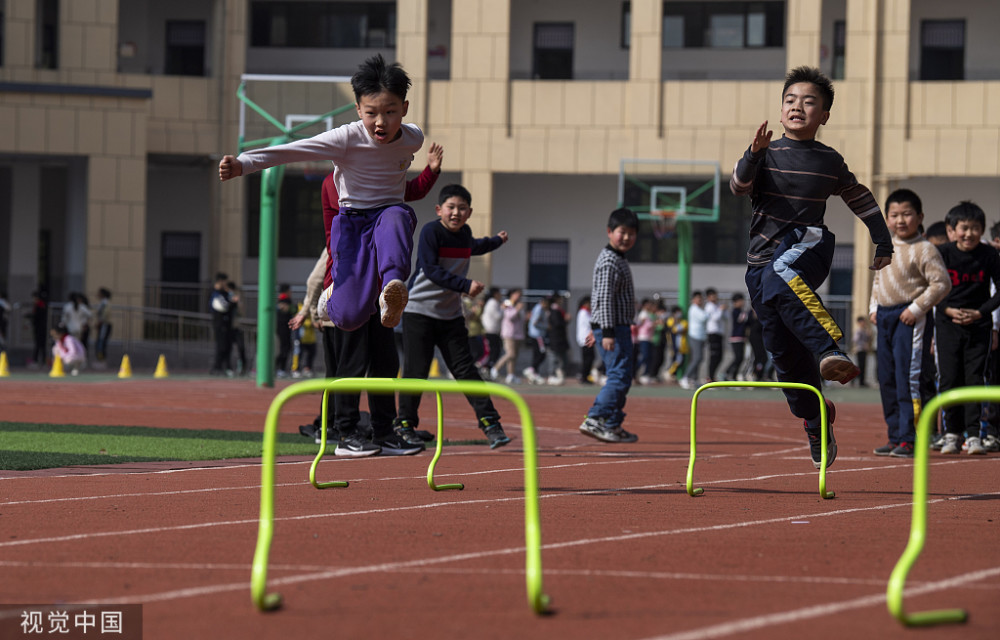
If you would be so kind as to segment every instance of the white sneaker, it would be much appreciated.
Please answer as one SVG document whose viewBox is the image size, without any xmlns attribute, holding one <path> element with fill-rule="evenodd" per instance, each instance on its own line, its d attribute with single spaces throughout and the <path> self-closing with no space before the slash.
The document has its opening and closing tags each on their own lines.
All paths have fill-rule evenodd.
<svg viewBox="0 0 1000 640">
<path fill-rule="evenodd" d="M 970 455 L 985 455 L 987 451 L 979 437 L 971 437 L 966 439 L 966 452 Z"/>
<path fill-rule="evenodd" d="M 941 454 L 956 454 L 960 452 L 961 448 L 960 440 L 958 435 L 953 433 L 946 433 L 942 440 Z"/>
<path fill-rule="evenodd" d="M 680 379 L 678 383 L 682 388 L 687 389 L 692 389 L 693 385 L 689 378 L 685 377 Z"/>
<path fill-rule="evenodd" d="M 332 284 L 322 291 L 318 300 L 316 312 L 318 318 L 321 322 L 332 323 L 328 313 L 328 302 L 332 294 L 333 285 Z"/>
<path fill-rule="evenodd" d="M 408 301 L 408 292 L 405 283 L 398 279 L 392 279 L 384 287 L 379 297 L 379 303 L 381 320 L 381 324 L 388 328 L 396 327 L 400 322 L 402 313 L 405 308 Z"/>
<path fill-rule="evenodd" d="M 988 435 L 983 440 L 983 445 L 984 449 L 988 452 L 996 452 L 1000 451 L 1000 440 L 996 436 Z"/>
</svg>

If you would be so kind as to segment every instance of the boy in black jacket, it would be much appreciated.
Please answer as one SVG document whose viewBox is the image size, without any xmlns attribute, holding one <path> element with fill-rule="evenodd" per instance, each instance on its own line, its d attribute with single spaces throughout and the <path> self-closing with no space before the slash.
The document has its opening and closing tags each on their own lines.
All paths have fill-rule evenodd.
<svg viewBox="0 0 1000 640">
<path fill-rule="evenodd" d="M 460 185 L 448 185 L 441 189 L 436 210 L 439 220 L 427 223 L 421 230 L 417 247 L 417 265 L 409 284 L 409 300 L 403 315 L 403 377 L 424 379 L 428 376 L 435 346 L 439 348 L 447 367 L 455 379 L 481 381 L 469 345 L 468 333 L 463 312 L 462 295 L 477 296 L 485 289 L 482 282 L 467 278 L 471 256 L 485 254 L 498 248 L 508 240 L 507 232 L 503 231 L 492 237 L 474 238 L 470 227 L 466 223 L 472 212 L 470 192 Z M 466 396 L 492 449 L 511 442 L 500 425 L 500 416 L 488 396 Z M 424 446 L 414 431 L 419 422 L 418 412 L 421 395 L 400 393 L 395 429 L 396 435 L 414 446 Z"/>
<path fill-rule="evenodd" d="M 952 290 L 936 308 L 935 325 L 940 392 L 959 387 L 984 384 L 985 368 L 992 339 L 992 311 L 1000 305 L 1000 255 L 989 245 L 981 242 L 985 227 L 985 214 L 979 206 L 965 200 L 950 210 L 945 218 L 949 233 L 954 241 L 938 246 L 951 280 Z M 980 434 L 980 405 L 953 405 L 944 410 L 945 433 L 941 449 L 941 454 L 958 454 L 961 450 L 964 437 L 968 454 L 981 455 L 986 453 Z M 997 293 L 990 297 L 990 279 L 997 285 Z"/>
</svg>

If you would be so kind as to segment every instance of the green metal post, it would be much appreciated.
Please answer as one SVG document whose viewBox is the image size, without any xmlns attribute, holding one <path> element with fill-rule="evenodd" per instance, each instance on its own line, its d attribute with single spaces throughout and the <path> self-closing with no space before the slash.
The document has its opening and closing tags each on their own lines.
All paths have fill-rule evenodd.
<svg viewBox="0 0 1000 640">
<path fill-rule="evenodd" d="M 265 169 L 262 174 L 261 186 L 259 257 L 258 327 L 256 381 L 258 386 L 273 387 L 275 378 L 274 345 L 276 318 L 276 271 L 278 231 L 277 221 L 280 187 L 284 171 L 283 166 Z"/>
<path fill-rule="evenodd" d="M 693 261 L 693 239 L 692 222 L 684 220 L 677 221 L 676 228 L 678 251 L 678 304 L 686 313 L 690 302 L 691 284 L 691 273 Z"/>
</svg>

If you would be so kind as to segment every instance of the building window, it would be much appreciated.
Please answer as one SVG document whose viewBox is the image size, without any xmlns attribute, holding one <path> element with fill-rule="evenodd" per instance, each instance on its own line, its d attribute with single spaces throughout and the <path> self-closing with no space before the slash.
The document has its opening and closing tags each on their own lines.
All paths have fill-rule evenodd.
<svg viewBox="0 0 1000 640">
<path fill-rule="evenodd" d="M 533 79 L 573 79 L 573 55 L 574 25 L 570 23 L 534 23 L 534 34 Z"/>
<path fill-rule="evenodd" d="M 569 257 L 569 242 L 565 240 L 529 240 L 529 255 L 528 288 L 542 290 L 562 291 L 568 289 Z"/>
<path fill-rule="evenodd" d="M 205 39 L 206 25 L 204 21 L 166 21 L 166 47 L 164 73 L 170 75 L 205 76 Z"/>
<path fill-rule="evenodd" d="M 666 1 L 663 8 L 663 48 L 771 48 L 784 46 L 785 3 L 781 1 L 751 2 L 676 2 Z"/>
<path fill-rule="evenodd" d="M 834 22 L 834 40 L 831 75 L 832 79 L 839 80 L 845 78 L 846 42 L 846 21 L 842 20 L 838 20 Z"/>
<path fill-rule="evenodd" d="M 964 42 L 965 30 L 965 20 L 926 20 L 921 22 L 921 57 L 920 80 L 964 80 L 965 46 Z"/>
<path fill-rule="evenodd" d="M 58 68 L 59 5 L 59 0 L 38 0 L 36 7 L 37 42 L 36 47 L 36 67 L 46 69 L 54 69 Z"/>
<path fill-rule="evenodd" d="M 621 40 L 621 47 L 627 50 L 630 46 L 630 40 L 631 30 L 630 26 L 631 22 L 631 14 L 630 1 L 622 2 Z"/>
<path fill-rule="evenodd" d="M 279 192 L 279 212 L 277 216 L 278 232 L 278 258 L 316 258 L 323 249 L 325 236 L 323 225 L 321 193 L 321 183 L 326 174 L 286 170 Z M 248 257 L 259 257 L 260 221 L 261 171 L 247 176 L 247 209 L 248 213 L 247 252 Z"/>
<path fill-rule="evenodd" d="M 395 48 L 396 20 L 396 2 L 316 2 L 299 0 L 290 2 L 262 1 L 252 2 L 250 33 L 252 47 L 339 48 Z"/>
</svg>

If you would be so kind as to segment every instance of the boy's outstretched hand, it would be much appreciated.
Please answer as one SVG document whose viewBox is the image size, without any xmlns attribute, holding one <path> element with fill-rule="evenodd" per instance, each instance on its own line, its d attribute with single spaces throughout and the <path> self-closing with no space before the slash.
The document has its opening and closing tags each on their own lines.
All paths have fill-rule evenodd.
<svg viewBox="0 0 1000 640">
<path fill-rule="evenodd" d="M 221 159 L 219 166 L 219 175 L 220 181 L 225 181 L 232 178 L 242 176 L 242 164 L 235 156 L 227 155 Z"/>
<path fill-rule="evenodd" d="M 443 147 L 437 143 L 432 143 L 428 151 L 428 167 L 435 173 L 440 173 L 443 156 Z"/>
<path fill-rule="evenodd" d="M 767 129 L 768 121 L 764 121 L 757 130 L 750 146 L 751 153 L 755 154 L 764 149 L 768 148 L 774 131 Z"/>
<path fill-rule="evenodd" d="M 883 256 L 881 257 L 875 257 L 871 266 L 869 269 L 875 271 L 880 270 L 890 265 L 891 261 L 891 256 Z"/>
<path fill-rule="evenodd" d="M 470 283 L 468 295 L 471 297 L 475 297 L 482 293 L 485 288 L 484 282 L 473 280 Z"/>
<path fill-rule="evenodd" d="M 500 230 L 497 234 L 498 237 L 501 238 L 502 242 L 505 243 L 508 241 L 508 235 L 506 231 Z"/>
</svg>

